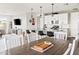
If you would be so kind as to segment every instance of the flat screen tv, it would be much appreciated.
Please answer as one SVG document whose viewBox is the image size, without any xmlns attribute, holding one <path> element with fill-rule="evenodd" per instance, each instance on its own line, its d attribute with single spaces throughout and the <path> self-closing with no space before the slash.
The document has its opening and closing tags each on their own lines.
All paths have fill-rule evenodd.
<svg viewBox="0 0 79 59">
<path fill-rule="evenodd" d="M 21 25 L 21 19 L 14 19 L 14 24 L 17 25 Z"/>
</svg>

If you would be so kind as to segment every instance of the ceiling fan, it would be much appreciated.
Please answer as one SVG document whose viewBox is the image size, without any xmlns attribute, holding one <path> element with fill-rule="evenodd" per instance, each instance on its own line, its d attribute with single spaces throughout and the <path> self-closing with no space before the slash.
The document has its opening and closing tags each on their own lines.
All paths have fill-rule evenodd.
<svg viewBox="0 0 79 59">
<path fill-rule="evenodd" d="M 52 15 L 53 16 L 55 14 L 60 14 L 57 12 L 53 12 L 53 8 L 54 4 L 52 2 L 51 6 L 52 4 L 52 12 L 50 13 L 45 13 L 45 15 Z"/>
</svg>

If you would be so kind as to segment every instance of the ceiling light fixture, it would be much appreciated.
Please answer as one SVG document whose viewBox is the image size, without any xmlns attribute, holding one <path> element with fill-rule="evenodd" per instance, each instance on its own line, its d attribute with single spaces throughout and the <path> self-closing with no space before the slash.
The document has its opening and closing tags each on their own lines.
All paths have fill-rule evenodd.
<svg viewBox="0 0 79 59">
<path fill-rule="evenodd" d="M 31 8 L 31 19 L 33 16 L 33 8 Z"/>
<path fill-rule="evenodd" d="M 52 14 L 51 12 L 52 16 L 55 14 L 60 14 L 56 12 L 54 12 L 54 4 L 52 2 L 51 6 L 52 4 Z"/>
<path fill-rule="evenodd" d="M 42 17 L 42 6 L 40 6 L 40 17 Z"/>
<path fill-rule="evenodd" d="M 48 13 L 44 13 L 44 15 L 52 15 L 53 16 L 55 14 L 60 14 L 58 12 L 54 12 L 54 3 L 51 4 L 52 8 L 51 11 L 53 12 Z"/>
<path fill-rule="evenodd" d="M 53 15 L 53 8 L 54 4 L 52 2 L 51 6 L 52 4 L 52 17 Z"/>
</svg>

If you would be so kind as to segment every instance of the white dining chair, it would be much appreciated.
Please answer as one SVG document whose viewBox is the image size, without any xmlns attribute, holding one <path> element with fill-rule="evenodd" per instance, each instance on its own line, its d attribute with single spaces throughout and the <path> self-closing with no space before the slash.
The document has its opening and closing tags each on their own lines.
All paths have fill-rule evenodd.
<svg viewBox="0 0 79 59">
<path fill-rule="evenodd" d="M 70 55 L 73 55 L 76 50 L 78 46 L 78 40 L 77 39 L 73 40 L 73 41 L 71 50 Z"/>
<path fill-rule="evenodd" d="M 5 41 L 7 49 L 10 49 L 15 47 L 20 46 L 22 45 L 22 41 L 21 37 L 15 34 L 6 34 L 8 35 L 3 35 L 3 39 L 4 38 L 6 42 Z"/>
<path fill-rule="evenodd" d="M 1 38 L 0 41 L 0 55 L 6 55 L 6 48 L 5 39 Z"/>
<path fill-rule="evenodd" d="M 73 44 L 69 43 L 68 47 L 64 54 L 62 55 L 68 55 L 72 47 L 72 45 Z"/>
<path fill-rule="evenodd" d="M 54 32 L 54 38 L 57 39 L 67 40 L 67 33 L 65 32 Z"/>
</svg>

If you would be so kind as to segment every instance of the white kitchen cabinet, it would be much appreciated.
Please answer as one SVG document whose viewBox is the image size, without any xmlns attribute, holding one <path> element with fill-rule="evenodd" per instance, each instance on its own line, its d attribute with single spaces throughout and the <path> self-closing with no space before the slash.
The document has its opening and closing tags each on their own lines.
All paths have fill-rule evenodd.
<svg viewBox="0 0 79 59">
<path fill-rule="evenodd" d="M 47 26 L 47 30 L 51 30 L 49 29 L 55 25 L 58 25 L 60 29 L 61 27 L 62 29 L 66 26 L 64 25 L 68 25 L 68 13 L 63 13 L 61 14 L 56 14 L 52 16 L 51 15 L 45 16 L 45 23 Z M 52 23 L 52 21 L 53 21 L 53 22 Z M 63 26 L 62 27 L 62 25 L 63 25 Z"/>
</svg>

